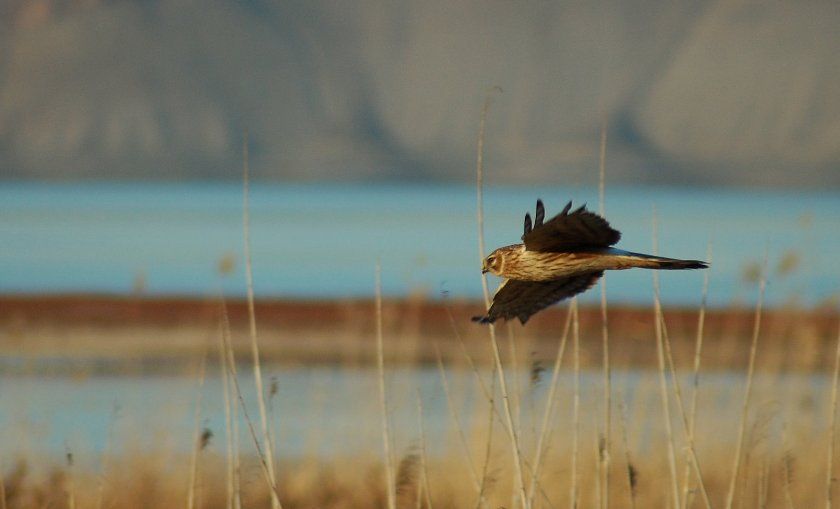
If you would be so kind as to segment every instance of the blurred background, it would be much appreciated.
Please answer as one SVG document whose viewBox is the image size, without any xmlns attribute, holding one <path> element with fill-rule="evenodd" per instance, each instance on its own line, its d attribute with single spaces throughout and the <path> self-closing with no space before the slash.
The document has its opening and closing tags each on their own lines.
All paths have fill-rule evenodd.
<svg viewBox="0 0 840 509">
<path fill-rule="evenodd" d="M 233 379 L 243 385 L 242 406 L 257 415 L 251 356 L 243 232 L 243 148 L 247 145 L 250 174 L 250 238 L 259 338 L 270 414 L 286 507 L 372 507 L 383 503 L 379 390 L 375 361 L 374 266 L 382 263 L 386 377 L 395 455 L 411 458 L 428 439 L 434 496 L 451 507 L 476 507 L 468 466 L 482 462 L 462 450 L 455 431 L 462 423 L 474 452 L 493 444 L 491 506 L 512 507 L 505 426 L 486 410 L 501 401 L 483 393 L 493 375 L 486 330 L 468 320 L 483 309 L 476 221 L 476 146 L 483 103 L 490 97 L 484 151 L 486 248 L 518 242 L 525 214 L 542 197 L 551 216 L 571 200 L 597 211 L 601 138 L 605 134 L 605 216 L 623 235 L 619 248 L 679 258 L 711 260 L 710 270 L 662 272 L 661 291 L 679 379 L 688 388 L 702 301 L 709 303 L 697 407 L 698 445 L 716 504 L 724 498 L 738 427 L 759 281 L 768 280 L 758 370 L 747 428 L 751 464 L 743 468 L 741 502 L 764 490 L 782 508 L 781 471 L 801 508 L 822 504 L 824 452 L 832 436 L 828 401 L 840 288 L 840 9 L 835 1 L 451 0 L 337 2 L 315 0 L 0 0 L 0 473 L 9 507 L 72 507 L 74 478 L 81 506 L 183 507 L 185 487 L 206 495 L 207 507 L 233 507 L 221 481 L 241 438 L 243 491 L 267 504 L 267 490 L 245 422 L 238 418 Z M 609 273 L 605 280 L 614 375 L 613 400 L 603 401 L 600 287 L 581 295 L 581 390 L 567 355 L 561 372 L 552 439 L 550 503 L 566 503 L 573 400 L 582 399 L 582 483 L 600 483 L 593 445 L 611 447 L 616 475 L 640 471 L 639 507 L 669 507 L 664 493 L 666 436 L 658 404 L 652 272 L 639 270 Z M 532 458 L 565 308 L 565 302 L 527 323 L 499 329 L 526 457 Z M 640 461 L 631 466 L 618 461 L 619 400 L 627 402 L 625 445 Z M 222 337 L 240 364 L 238 379 L 215 357 Z M 34 478 L 31 467 L 57 466 L 54 474 Z M 443 368 L 450 371 L 451 401 Z"/>
<path fill-rule="evenodd" d="M 500 86 L 491 114 L 487 152 L 496 183 L 592 184 L 591 171 L 597 167 L 599 128 L 606 118 L 610 183 L 821 188 L 840 185 L 840 97 L 836 92 L 840 69 L 835 53 L 840 44 L 840 13 L 832 1 L 684 1 L 616 0 L 557 2 L 504 0 L 389 2 L 366 0 L 356 2 L 247 0 L 242 2 L 182 0 L 5 0 L 0 7 L 0 162 L 4 178 L 64 180 L 91 179 L 237 180 L 242 132 L 249 130 L 254 175 L 273 181 L 361 181 L 466 182 L 472 179 L 478 112 L 488 90 Z"/>
<path fill-rule="evenodd" d="M 725 306 L 742 297 L 738 284 L 753 281 L 766 250 L 770 266 L 784 265 L 782 287 L 769 297 L 820 303 L 835 297 L 840 269 L 827 262 L 839 248 L 834 230 L 840 219 L 840 96 L 836 94 L 840 65 L 833 54 L 840 45 L 840 13 L 832 2 L 683 1 L 515 2 L 270 2 L 67 0 L 7 0 L 0 5 L 0 233 L 5 245 L 0 257 L 0 290 L 17 292 L 88 291 L 204 294 L 213 288 L 216 260 L 230 255 L 241 262 L 240 201 L 243 135 L 247 130 L 251 172 L 255 183 L 254 237 L 258 293 L 297 297 L 370 296 L 373 261 L 383 259 L 386 293 L 438 295 L 443 289 L 474 298 L 479 294 L 472 186 L 479 116 L 483 100 L 491 94 L 486 149 L 487 184 L 498 191 L 487 200 L 489 248 L 517 240 L 522 216 L 540 196 L 556 211 L 570 198 L 596 209 L 600 131 L 606 129 L 607 216 L 625 235 L 622 248 L 649 251 L 654 205 L 661 222 L 662 253 L 674 257 L 703 258 L 711 241 L 720 284 L 712 285 L 712 301 Z M 649 275 L 617 276 L 615 299 L 650 302 Z M 674 300 L 696 303 L 698 274 L 676 274 Z M 227 289 L 242 295 L 243 277 Z"/>
</svg>

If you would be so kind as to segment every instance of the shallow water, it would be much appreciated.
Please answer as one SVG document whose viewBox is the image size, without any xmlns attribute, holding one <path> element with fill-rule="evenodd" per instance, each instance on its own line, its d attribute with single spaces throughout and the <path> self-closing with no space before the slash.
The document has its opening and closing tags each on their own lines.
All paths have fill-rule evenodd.
<svg viewBox="0 0 840 509">
<path fill-rule="evenodd" d="M 239 184 L 19 184 L 0 183 L 0 292 L 133 292 L 204 295 L 215 294 L 221 285 L 230 296 L 246 293 L 242 264 L 242 198 Z M 251 198 L 251 236 L 256 294 L 263 296 L 326 298 L 372 295 L 375 260 L 381 259 L 385 294 L 400 296 L 419 292 L 436 298 L 443 290 L 454 296 L 480 296 L 474 190 L 471 186 L 365 185 L 254 185 Z M 840 194 L 827 192 L 765 192 L 711 189 L 610 187 L 606 197 L 607 218 L 624 233 L 619 247 L 636 251 L 651 251 L 653 206 L 657 212 L 660 252 L 671 257 L 705 258 L 709 241 L 714 245 L 710 304 L 722 306 L 755 300 L 755 285 L 744 281 L 745 266 L 761 261 L 768 250 L 770 278 L 767 297 L 770 304 L 795 300 L 813 304 L 836 294 L 840 288 L 840 265 L 833 262 L 840 249 Z M 523 216 L 541 196 L 552 215 L 569 199 L 597 206 L 597 191 L 591 188 L 489 187 L 485 198 L 487 247 L 515 243 L 521 234 Z M 638 270 L 609 274 L 608 293 L 611 302 L 651 303 L 651 272 Z M 692 305 L 699 303 L 702 271 L 670 272 L 662 276 L 662 293 L 666 303 Z M 219 275 L 218 260 L 233 253 L 236 270 L 226 278 Z M 598 292 L 588 292 L 582 300 L 596 301 Z M 779 269 L 786 257 L 788 270 Z"/>
<path fill-rule="evenodd" d="M 0 457 L 47 457 L 59 462 L 68 449 L 81 462 L 97 462 L 103 450 L 112 453 L 139 451 L 188 451 L 193 437 L 195 404 L 202 394 L 200 424 L 214 432 L 211 450 L 224 453 L 224 395 L 219 373 L 209 372 L 201 390 L 197 376 L 108 376 L 80 377 L 6 376 L 0 379 Z M 377 371 L 364 368 L 317 367 L 313 368 L 277 368 L 265 372 L 266 390 L 277 389 L 269 402 L 279 457 L 292 458 L 301 456 L 331 458 L 345 455 L 380 454 L 381 438 Z M 399 455 L 420 443 L 417 398 L 422 402 L 425 441 L 431 454 L 443 454 L 457 446 L 454 421 L 448 409 L 440 376 L 436 368 L 400 369 L 387 371 L 388 408 L 396 450 Z M 823 374 L 757 374 L 751 406 L 751 422 L 766 417 L 767 436 L 779 436 L 782 426 L 788 426 L 788 435 L 819 436 L 827 428 L 829 377 Z M 625 402 L 630 445 L 640 453 L 664 438 L 658 374 L 647 370 L 615 370 L 613 381 L 614 426 L 619 426 L 619 401 Z M 698 446 L 734 444 L 746 377 L 732 372 L 702 373 L 698 404 Z M 487 427 L 486 402 L 473 372 L 462 368 L 446 371 L 451 393 L 466 432 Z M 551 373 L 544 373 L 537 385 L 531 385 L 529 373 L 523 372 L 507 380 L 518 404 L 524 443 L 532 443 L 541 415 Z M 594 432 L 602 411 L 602 374 L 598 371 L 584 371 L 581 380 L 581 420 L 585 434 Z M 559 378 L 554 425 L 556 439 L 567 444 L 571 422 L 573 376 L 565 370 Z M 250 417 L 258 423 L 253 377 L 248 373 L 241 373 L 239 381 Z M 243 451 L 254 453 L 253 444 L 243 421 L 240 427 Z M 671 400 L 675 433 L 681 436 L 676 403 Z M 679 377 L 684 395 L 690 396 L 690 376 Z M 489 370 L 481 373 L 488 382 Z"/>
</svg>

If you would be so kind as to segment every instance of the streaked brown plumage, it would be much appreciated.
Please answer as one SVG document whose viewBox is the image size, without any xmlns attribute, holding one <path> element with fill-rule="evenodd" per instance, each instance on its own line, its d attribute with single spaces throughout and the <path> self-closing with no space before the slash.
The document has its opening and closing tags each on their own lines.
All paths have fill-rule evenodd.
<svg viewBox="0 0 840 509">
<path fill-rule="evenodd" d="M 621 270 L 631 268 L 640 268 L 674 270 L 708 268 L 707 263 L 696 260 L 680 260 L 624 251 L 610 247 L 619 241 L 621 235 L 603 218 L 586 209 L 585 205 L 571 212 L 571 202 L 556 216 L 544 223 L 545 210 L 541 200 L 537 200 L 536 215 L 532 225 L 530 213 L 525 216 L 523 243 L 498 248 L 483 261 L 482 272 L 489 272 L 505 279 L 497 291 L 487 315 L 474 317 L 473 320 L 482 323 L 492 323 L 500 318 L 518 318 L 523 325 L 532 315 L 554 303 L 587 290 L 602 276 L 605 270 Z"/>
</svg>

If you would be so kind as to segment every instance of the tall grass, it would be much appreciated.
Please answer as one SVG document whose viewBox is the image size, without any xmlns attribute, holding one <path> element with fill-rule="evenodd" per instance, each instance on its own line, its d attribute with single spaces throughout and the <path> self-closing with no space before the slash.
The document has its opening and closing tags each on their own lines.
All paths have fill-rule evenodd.
<svg viewBox="0 0 840 509">
<path fill-rule="evenodd" d="M 522 455 L 519 438 L 517 435 L 505 373 L 502 363 L 494 324 L 488 324 L 488 329 L 503 405 L 505 421 L 505 427 L 508 434 L 513 456 L 514 468 L 516 475 L 516 488 L 521 503 L 524 509 L 529 509 L 529 503 L 525 488 L 525 479 L 523 473 Z M 479 265 L 483 260 L 486 254 L 484 238 L 483 185 L 483 151 L 486 129 L 486 118 L 492 98 L 489 94 L 482 107 L 477 145 L 476 169 L 478 242 L 479 250 Z M 481 276 L 484 299 L 486 309 L 490 309 L 490 298 L 486 275 L 482 274 Z"/>
<path fill-rule="evenodd" d="M 610 504 L 610 459 L 612 407 L 612 393 L 608 322 L 608 312 L 606 286 L 606 273 L 600 280 L 600 298 L 601 320 L 603 367 L 604 389 L 604 413 L 603 446 L 599 448 L 599 458 L 600 470 L 602 478 L 601 507 L 608 508 Z M 607 118 L 605 114 L 601 121 L 599 152 L 599 213 L 602 217 L 606 217 L 605 208 L 605 176 L 607 132 Z"/>
<path fill-rule="evenodd" d="M 390 430 L 384 369 L 384 359 L 382 321 L 381 267 L 377 260 L 375 276 L 375 295 L 377 362 L 379 389 L 379 399 L 382 430 L 384 465 L 385 463 L 385 481 L 388 509 L 396 509 L 395 479 L 391 447 Z"/>
<path fill-rule="evenodd" d="M 747 374 L 740 420 L 739 431 L 734 454 L 733 463 L 725 507 L 731 509 L 734 501 L 736 484 L 739 474 L 742 458 L 742 452 L 749 408 L 752 392 L 752 387 L 761 321 L 764 295 L 766 283 L 766 275 L 767 257 L 765 252 L 765 260 L 759 282 L 759 294 L 755 310 L 754 324 L 747 370 Z"/>
<path fill-rule="evenodd" d="M 253 275 L 251 256 L 249 199 L 249 156 L 248 137 L 246 132 L 243 137 L 243 241 L 246 278 L 249 327 L 251 343 L 252 362 L 262 435 L 265 453 L 265 462 L 269 481 L 271 486 L 277 486 L 273 454 L 274 449 L 269 431 L 265 397 L 261 368 L 254 302 Z M 271 490 L 272 509 L 282 509 L 281 504 L 275 490 Z"/>
<path fill-rule="evenodd" d="M 838 325 L 837 345 L 835 355 L 831 387 L 830 408 L 830 423 L 828 429 L 829 433 L 826 474 L 826 509 L 832 509 L 833 504 L 832 489 L 832 485 L 836 480 L 834 477 L 834 466 L 835 444 L 837 432 L 838 386 L 838 380 L 840 377 L 840 325 Z"/>
<path fill-rule="evenodd" d="M 661 402 L 662 407 L 664 427 L 666 431 L 668 465 L 670 477 L 670 489 L 672 497 L 672 507 L 680 508 L 680 498 L 678 486 L 675 445 L 675 438 L 673 433 L 669 397 L 666 380 L 664 337 L 662 326 L 662 313 L 659 295 L 659 271 L 653 271 L 654 301 L 654 321 Z M 653 208 L 653 254 L 658 255 L 658 234 L 656 214 L 657 209 Z"/>
</svg>

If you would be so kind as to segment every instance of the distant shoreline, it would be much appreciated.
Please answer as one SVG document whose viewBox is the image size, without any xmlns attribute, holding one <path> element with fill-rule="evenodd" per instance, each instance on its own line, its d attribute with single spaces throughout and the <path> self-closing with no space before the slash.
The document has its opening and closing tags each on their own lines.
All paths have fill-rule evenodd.
<svg viewBox="0 0 840 509">
<path fill-rule="evenodd" d="M 223 306 L 219 298 L 85 294 L 27 295 L 0 295 L 0 357 L 13 360 L 45 358 L 127 362 L 143 370 L 184 365 L 195 360 L 203 351 L 213 352 L 221 329 Z M 265 363 L 294 364 L 367 364 L 373 361 L 375 323 L 372 299 L 313 300 L 257 299 L 255 309 L 262 357 Z M 478 363 L 488 361 L 486 328 L 470 322 L 470 317 L 483 311 L 482 304 L 474 300 L 387 299 L 382 307 L 387 359 L 393 364 L 435 363 L 437 344 L 445 360 L 464 362 L 459 337 Z M 827 369 L 837 332 L 838 312 L 824 309 L 769 308 L 762 311 L 760 361 L 792 369 Z M 738 369 L 745 363 L 756 310 L 747 308 L 707 309 L 704 327 L 704 361 L 709 369 Z M 612 353 L 618 367 L 650 366 L 655 359 L 653 309 L 645 306 L 612 305 L 608 307 L 608 328 Z M 497 326 L 503 339 L 512 331 L 529 362 L 549 362 L 556 350 L 567 313 L 563 303 L 535 316 L 527 325 Z M 672 306 L 663 311 L 678 365 L 690 366 L 696 335 L 699 309 Z M 598 366 L 601 361 L 601 309 L 597 306 L 583 306 L 580 315 L 583 366 Z M 235 347 L 244 355 L 248 352 L 248 316 L 246 299 L 234 298 L 224 301 Z"/>
</svg>

